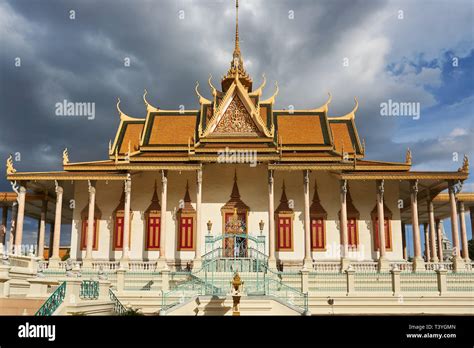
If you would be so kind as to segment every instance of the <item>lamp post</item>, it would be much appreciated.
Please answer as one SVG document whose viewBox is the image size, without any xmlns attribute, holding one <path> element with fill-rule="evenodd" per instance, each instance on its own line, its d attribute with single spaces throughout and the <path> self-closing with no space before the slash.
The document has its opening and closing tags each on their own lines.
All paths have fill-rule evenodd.
<svg viewBox="0 0 474 348">
<path fill-rule="evenodd" d="M 212 224 L 211 220 L 210 219 L 207 223 L 208 234 L 210 235 L 211 234 Z"/>
<path fill-rule="evenodd" d="M 263 234 L 264 224 L 265 224 L 263 220 L 262 219 L 259 223 L 260 233 L 261 236 Z"/>
</svg>

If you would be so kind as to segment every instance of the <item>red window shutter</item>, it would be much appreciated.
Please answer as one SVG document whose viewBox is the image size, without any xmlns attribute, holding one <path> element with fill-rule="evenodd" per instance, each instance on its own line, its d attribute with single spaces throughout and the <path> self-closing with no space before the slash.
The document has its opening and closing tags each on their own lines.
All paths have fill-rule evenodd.
<svg viewBox="0 0 474 348">
<path fill-rule="evenodd" d="M 193 243 L 194 245 L 193 236 L 193 217 L 181 217 L 180 222 L 180 249 L 193 249 Z"/>
<path fill-rule="evenodd" d="M 88 225 L 88 221 L 89 220 L 86 219 L 82 220 L 81 242 L 81 249 L 84 250 L 87 248 L 87 239 Z M 97 230 L 96 221 L 94 218 L 93 231 L 93 249 L 97 250 Z"/>
<path fill-rule="evenodd" d="M 153 216 L 149 216 L 148 218 L 147 245 L 147 249 L 155 249 L 160 248 L 160 239 L 161 221 L 160 217 Z"/>
<path fill-rule="evenodd" d="M 291 249 L 292 243 L 292 241 L 291 218 L 287 217 L 279 217 L 278 220 L 278 235 L 277 233 L 278 241 L 278 248 L 283 250 L 286 249 Z"/>
<path fill-rule="evenodd" d="M 123 248 L 123 243 L 124 223 L 124 217 L 118 216 L 116 218 L 115 225 L 115 229 L 114 233 L 115 239 L 115 248 Z"/>
<path fill-rule="evenodd" d="M 311 221 L 311 245 L 312 249 L 324 249 L 325 247 L 325 238 L 324 223 L 325 221 L 321 218 L 312 218 Z"/>
<path fill-rule="evenodd" d="M 353 219 L 348 219 L 347 225 L 348 227 L 348 242 L 349 246 L 357 247 L 358 243 L 357 228 L 357 220 L 352 218 Z"/>
</svg>

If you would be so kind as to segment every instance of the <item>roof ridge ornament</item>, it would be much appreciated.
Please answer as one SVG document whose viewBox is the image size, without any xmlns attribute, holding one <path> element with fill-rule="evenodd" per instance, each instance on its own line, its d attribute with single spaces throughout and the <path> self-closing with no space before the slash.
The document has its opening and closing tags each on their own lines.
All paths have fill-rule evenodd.
<svg viewBox="0 0 474 348">
<path fill-rule="evenodd" d="M 469 173 L 469 159 L 467 155 L 465 153 L 463 159 L 463 163 L 462 167 L 458 169 L 458 172 Z"/>
<path fill-rule="evenodd" d="M 409 165 L 413 164 L 412 163 L 412 154 L 410 148 L 407 148 L 406 155 L 405 163 Z"/>
<path fill-rule="evenodd" d="M 262 104 L 273 104 L 275 102 L 275 98 L 278 94 L 279 92 L 279 88 L 278 83 L 279 82 L 275 81 L 275 91 L 273 95 L 269 98 L 259 103 Z"/>
<path fill-rule="evenodd" d="M 328 117 L 329 120 L 354 120 L 355 118 L 355 114 L 358 109 L 359 105 L 357 97 L 354 97 L 355 105 L 351 112 L 348 113 L 342 116 L 336 116 Z"/>
<path fill-rule="evenodd" d="M 13 158 L 12 154 L 10 154 L 6 161 L 6 174 L 8 175 L 16 173 L 17 170 L 14 168 L 13 163 Z"/>
<path fill-rule="evenodd" d="M 147 110 L 147 112 L 156 112 L 160 109 L 152 105 L 147 101 L 146 97 L 148 93 L 146 88 L 144 89 L 143 100 L 146 106 Z"/>
<path fill-rule="evenodd" d="M 195 91 L 197 95 L 199 98 L 199 103 L 202 104 L 210 104 L 213 103 L 209 100 L 205 98 L 200 94 L 198 89 L 199 85 L 199 83 L 200 82 L 196 81 Z"/>
<path fill-rule="evenodd" d="M 214 98 L 215 99 L 217 95 L 217 91 L 215 87 L 213 86 L 211 81 L 212 79 L 212 74 L 209 74 L 209 76 L 208 83 L 212 91 L 212 94 Z"/>
<path fill-rule="evenodd" d="M 262 94 L 264 86 L 265 88 L 266 82 L 266 77 L 264 72 L 262 75 L 262 77 L 263 81 L 259 87 L 254 91 L 248 94 L 259 96 L 259 98 Z"/>
<path fill-rule="evenodd" d="M 120 105 L 121 101 L 119 97 L 118 96 L 116 106 L 118 113 L 119 111 L 120 120 L 123 121 L 131 121 L 138 120 L 142 120 L 144 119 L 135 118 L 130 116 L 126 114 L 121 110 Z"/>
<path fill-rule="evenodd" d="M 327 114 L 328 110 L 328 105 L 331 103 L 332 99 L 332 94 L 329 92 L 327 92 L 328 96 L 328 98 L 326 102 L 321 106 L 313 109 L 310 111 L 320 111 L 322 110 L 326 112 Z"/>
<path fill-rule="evenodd" d="M 65 165 L 69 164 L 69 157 L 68 150 L 66 147 L 63 151 L 63 155 L 62 153 L 63 159 L 63 165 Z"/>
</svg>

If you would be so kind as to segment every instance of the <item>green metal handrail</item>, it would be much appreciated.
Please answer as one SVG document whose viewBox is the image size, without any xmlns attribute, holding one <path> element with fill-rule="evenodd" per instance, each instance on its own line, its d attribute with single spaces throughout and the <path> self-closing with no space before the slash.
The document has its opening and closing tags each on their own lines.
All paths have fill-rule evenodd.
<svg viewBox="0 0 474 348">
<path fill-rule="evenodd" d="M 48 298 L 35 314 L 35 316 L 50 316 L 54 313 L 64 300 L 66 291 L 66 282 L 63 282 Z"/>
<path fill-rule="evenodd" d="M 89 280 L 85 280 L 81 283 L 80 294 L 80 298 L 83 299 L 90 299 L 88 300 L 95 299 L 93 300 L 98 299 L 99 295 L 99 282 L 97 281 Z"/>
<path fill-rule="evenodd" d="M 109 289 L 109 297 L 110 299 L 113 303 L 113 308 L 115 313 L 119 315 L 121 315 L 128 311 L 127 310 L 116 296 L 112 290 L 113 289 Z"/>
</svg>

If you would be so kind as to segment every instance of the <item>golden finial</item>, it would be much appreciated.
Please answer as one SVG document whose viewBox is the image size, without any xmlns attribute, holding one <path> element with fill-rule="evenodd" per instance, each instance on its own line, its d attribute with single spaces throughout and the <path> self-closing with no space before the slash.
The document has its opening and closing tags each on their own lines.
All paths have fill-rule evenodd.
<svg viewBox="0 0 474 348">
<path fill-rule="evenodd" d="M 277 80 L 275 83 L 275 91 L 273 95 L 269 98 L 261 102 L 261 104 L 266 104 L 271 103 L 272 105 L 275 101 L 275 99 L 279 92 L 279 88 Z"/>
<path fill-rule="evenodd" d="M 407 164 L 411 165 L 412 163 L 412 154 L 410 148 L 408 148 L 406 154 L 406 161 L 405 159 L 406 164 Z"/>
<path fill-rule="evenodd" d="M 110 139 L 109 142 L 108 146 L 109 154 L 113 151 L 111 151 L 112 147 L 112 144 Z"/>
<path fill-rule="evenodd" d="M 254 91 L 253 90 L 252 94 L 260 96 L 262 95 L 263 88 L 265 87 L 266 83 L 266 78 L 264 73 L 263 72 L 262 77 L 263 81 L 261 85 Z"/>
<path fill-rule="evenodd" d="M 469 171 L 469 160 L 467 155 L 464 155 L 463 159 L 463 163 L 462 167 L 458 169 L 458 171 L 466 173 L 470 172 Z"/>
<path fill-rule="evenodd" d="M 67 165 L 69 163 L 68 150 L 66 147 L 63 151 L 63 165 Z"/>
<path fill-rule="evenodd" d="M 217 91 L 215 87 L 213 86 L 211 80 L 212 80 L 212 76 L 210 73 L 209 76 L 208 83 L 212 91 L 212 94 L 215 98 L 217 94 Z"/>
<path fill-rule="evenodd" d="M 199 85 L 199 83 L 197 80 L 196 83 L 195 91 L 199 98 L 199 103 L 202 104 L 206 103 L 211 104 L 211 101 L 205 98 L 200 94 L 198 89 Z"/>
<path fill-rule="evenodd" d="M 236 0 L 236 26 L 235 41 L 235 45 L 234 56 L 237 52 L 240 56 L 240 49 L 239 38 L 238 21 L 238 6 L 239 8 L 238 0 Z"/>
<path fill-rule="evenodd" d="M 16 173 L 16 170 L 13 165 L 13 159 L 12 154 L 10 154 L 6 161 L 6 174 L 8 175 Z"/>
<path fill-rule="evenodd" d="M 155 112 L 159 111 L 159 108 L 155 107 L 148 102 L 146 98 L 147 94 L 148 94 L 147 89 L 144 89 L 143 100 L 146 106 L 148 112 Z"/>
</svg>

